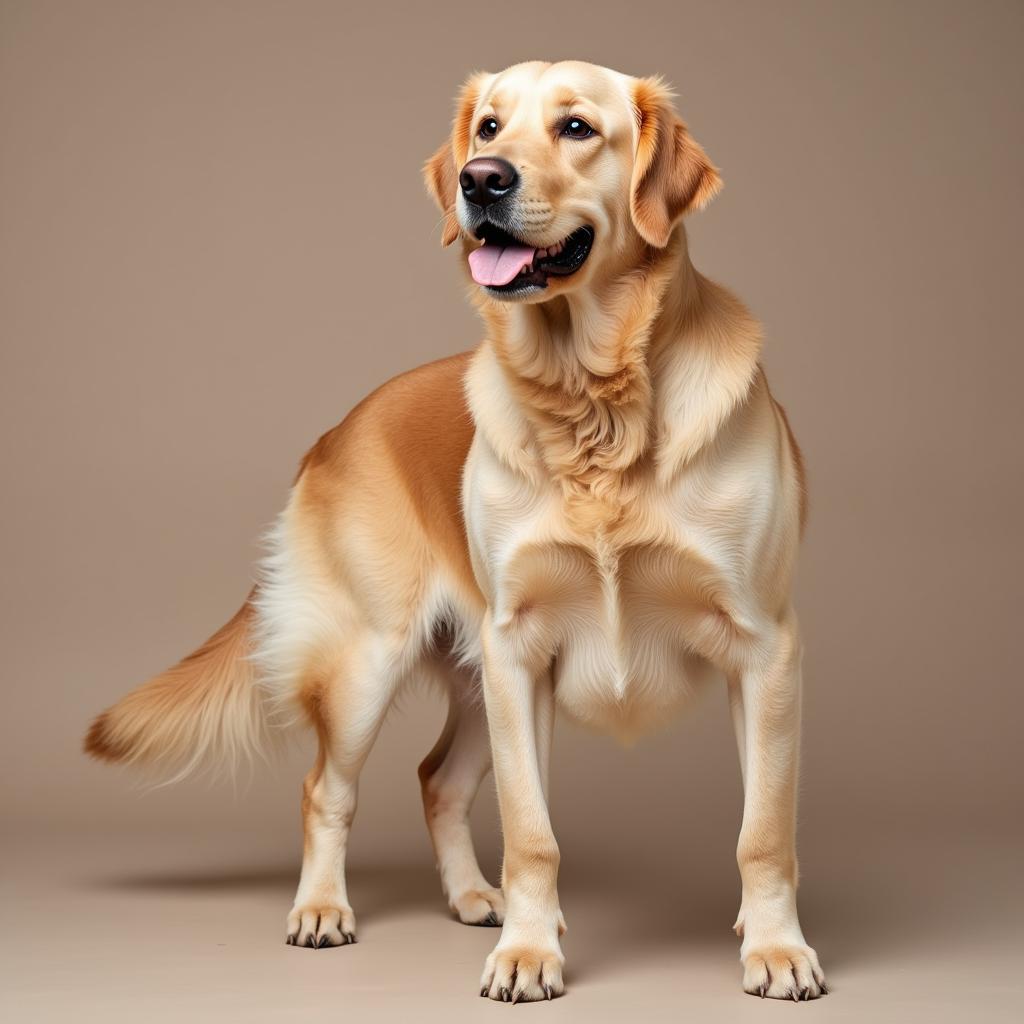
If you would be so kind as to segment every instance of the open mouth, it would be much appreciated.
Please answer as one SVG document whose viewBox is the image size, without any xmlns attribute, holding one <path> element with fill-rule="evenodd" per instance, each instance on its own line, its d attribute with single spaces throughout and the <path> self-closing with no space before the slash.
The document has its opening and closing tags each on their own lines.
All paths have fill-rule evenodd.
<svg viewBox="0 0 1024 1024">
<path fill-rule="evenodd" d="M 593 243 L 594 231 L 588 226 L 581 227 L 564 239 L 547 248 L 538 248 L 527 244 L 489 222 L 485 222 L 475 232 L 484 244 L 469 254 L 470 272 L 475 282 L 496 292 L 510 293 L 533 287 L 546 288 L 549 277 L 566 277 L 578 271 L 587 259 Z"/>
</svg>

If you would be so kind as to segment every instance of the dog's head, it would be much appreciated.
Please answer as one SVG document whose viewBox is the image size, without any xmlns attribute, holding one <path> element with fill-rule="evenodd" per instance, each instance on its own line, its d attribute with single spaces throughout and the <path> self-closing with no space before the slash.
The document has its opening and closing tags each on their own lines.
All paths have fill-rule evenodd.
<svg viewBox="0 0 1024 1024">
<path fill-rule="evenodd" d="M 637 79 L 587 63 L 569 61 L 552 64 L 537 62 L 516 65 L 498 74 L 477 73 L 466 82 L 459 97 L 451 137 L 424 166 L 427 185 L 444 214 L 443 245 L 463 236 L 471 278 L 493 299 L 540 302 L 577 288 L 596 275 L 625 272 L 643 258 L 645 247 L 664 248 L 685 212 L 705 205 L 721 187 L 719 174 L 673 109 L 670 90 L 658 79 Z"/>
</svg>

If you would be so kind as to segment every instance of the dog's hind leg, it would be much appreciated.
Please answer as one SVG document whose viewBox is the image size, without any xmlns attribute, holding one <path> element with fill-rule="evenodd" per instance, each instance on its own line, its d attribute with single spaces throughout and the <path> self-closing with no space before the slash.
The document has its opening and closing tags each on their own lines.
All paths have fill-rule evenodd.
<svg viewBox="0 0 1024 1024">
<path fill-rule="evenodd" d="M 304 830 L 304 854 L 302 870 L 294 905 L 287 919 L 287 943 L 315 948 L 342 945 L 356 941 L 356 920 L 347 896 L 345 865 L 348 836 L 356 808 L 358 777 L 393 699 L 397 684 L 385 658 L 373 656 L 378 645 L 369 640 L 358 649 L 349 652 L 344 666 L 306 688 L 304 700 L 309 715 L 317 729 L 320 745 L 317 761 L 304 781 L 302 807 Z"/>
<path fill-rule="evenodd" d="M 452 911 L 464 924 L 500 926 L 504 917 L 504 903 L 501 890 L 491 885 L 482 873 L 474 849 L 468 815 L 480 785 L 491 766 L 490 746 L 483 700 L 476 681 L 468 671 L 452 668 L 449 713 L 444 729 L 435 746 L 419 766 L 424 811 L 445 893 Z"/>
</svg>

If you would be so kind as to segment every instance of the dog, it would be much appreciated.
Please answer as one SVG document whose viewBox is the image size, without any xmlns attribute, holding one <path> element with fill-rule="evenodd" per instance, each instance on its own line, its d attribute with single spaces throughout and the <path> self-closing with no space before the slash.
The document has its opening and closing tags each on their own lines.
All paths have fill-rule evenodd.
<svg viewBox="0 0 1024 1024">
<path fill-rule="evenodd" d="M 275 711 L 289 709 L 316 729 L 320 751 L 303 787 L 304 857 L 296 899 L 286 922 L 289 944 L 319 948 L 355 942 L 357 924 L 346 892 L 345 859 L 360 771 L 399 688 L 410 679 L 434 679 L 449 696 L 443 734 L 419 767 L 425 813 L 446 898 L 459 921 L 503 926 L 482 975 L 481 996 L 513 1002 L 549 999 L 563 994 L 562 918 L 556 884 L 559 856 L 545 798 L 554 710 L 628 740 L 661 723 L 721 677 L 727 685 L 745 792 L 737 855 L 742 883 L 738 933 L 745 991 L 774 998 L 811 999 L 826 993 L 825 977 L 797 919 L 795 829 L 801 690 L 801 644 L 790 593 L 806 507 L 802 455 L 760 366 L 761 327 L 736 297 L 695 271 L 682 218 L 707 204 L 722 186 L 719 173 L 680 119 L 664 82 L 572 61 L 527 63 L 470 77 L 460 92 L 450 136 L 425 165 L 426 185 L 442 212 L 442 244 L 459 241 L 487 338 L 477 349 L 401 374 L 370 395 L 306 453 L 257 583 L 237 615 L 197 651 L 96 718 L 85 741 L 88 753 L 107 760 L 172 766 L 181 775 L 209 760 L 222 763 L 258 746 Z M 493 762 L 504 837 L 501 889 L 490 884 L 477 864 L 467 819 L 472 800 Z"/>
</svg>

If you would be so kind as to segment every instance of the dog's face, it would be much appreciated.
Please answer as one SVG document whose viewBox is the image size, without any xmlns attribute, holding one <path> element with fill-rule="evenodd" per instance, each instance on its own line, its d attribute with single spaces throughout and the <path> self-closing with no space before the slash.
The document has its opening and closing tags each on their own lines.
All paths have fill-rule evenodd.
<svg viewBox="0 0 1024 1024">
<path fill-rule="evenodd" d="M 491 298 L 504 301 L 541 302 L 593 283 L 593 279 L 624 272 L 644 258 L 645 247 L 664 248 L 682 214 L 709 201 L 721 185 L 717 172 L 672 108 L 670 93 L 658 79 L 635 79 L 602 67 L 579 62 L 518 64 L 499 74 L 475 74 L 462 89 L 451 136 L 425 166 L 426 183 L 445 215 L 443 243 L 447 245 L 461 235 L 472 280 Z"/>
</svg>

